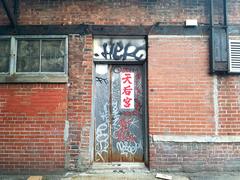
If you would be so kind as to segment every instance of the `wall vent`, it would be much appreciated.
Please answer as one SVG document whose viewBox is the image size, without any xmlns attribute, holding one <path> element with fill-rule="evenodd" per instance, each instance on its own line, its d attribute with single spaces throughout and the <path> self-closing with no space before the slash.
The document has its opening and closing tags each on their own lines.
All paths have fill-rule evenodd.
<svg viewBox="0 0 240 180">
<path fill-rule="evenodd" d="M 240 40 L 229 40 L 229 71 L 235 73 L 240 73 Z"/>
</svg>

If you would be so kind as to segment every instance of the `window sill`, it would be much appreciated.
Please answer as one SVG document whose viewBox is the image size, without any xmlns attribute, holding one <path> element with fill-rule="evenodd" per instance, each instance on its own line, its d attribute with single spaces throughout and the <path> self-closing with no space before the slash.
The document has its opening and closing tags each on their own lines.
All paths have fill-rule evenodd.
<svg viewBox="0 0 240 180">
<path fill-rule="evenodd" d="M 3 75 L 0 75 L 0 83 L 67 83 L 68 81 L 68 76 L 65 74 L 55 75 L 57 74 L 38 74 L 34 75 L 28 74 L 21 74 L 5 75 L 1 74 Z"/>
</svg>

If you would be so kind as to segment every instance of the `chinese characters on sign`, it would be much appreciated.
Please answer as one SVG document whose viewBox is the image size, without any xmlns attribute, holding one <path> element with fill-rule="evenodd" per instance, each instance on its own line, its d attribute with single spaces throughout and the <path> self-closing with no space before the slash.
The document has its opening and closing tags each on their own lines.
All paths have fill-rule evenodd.
<svg viewBox="0 0 240 180">
<path fill-rule="evenodd" d="M 121 79 L 121 108 L 124 109 L 134 109 L 134 73 L 130 72 L 123 72 L 125 73 L 120 73 Z"/>
</svg>

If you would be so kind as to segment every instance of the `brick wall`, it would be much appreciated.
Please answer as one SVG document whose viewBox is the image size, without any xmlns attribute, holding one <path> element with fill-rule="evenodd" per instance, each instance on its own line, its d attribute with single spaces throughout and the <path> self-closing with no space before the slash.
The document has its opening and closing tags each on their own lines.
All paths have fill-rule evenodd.
<svg viewBox="0 0 240 180">
<path fill-rule="evenodd" d="M 15 172 L 23 172 L 29 170 L 40 171 L 44 170 L 45 171 L 62 170 L 64 167 L 64 159 L 65 149 L 63 139 L 63 134 L 66 117 L 66 113 L 67 101 L 66 97 L 67 91 L 65 84 L 15 84 L 3 85 L 0 85 L 0 140 L 0 173 Z"/>
<path fill-rule="evenodd" d="M 205 6 L 205 1 L 198 1 L 187 3 L 183 0 L 172 0 L 168 1 L 164 0 L 156 1 L 136 0 L 124 1 L 96 1 L 98 0 L 90 1 L 71 1 L 57 0 L 53 1 L 37 0 L 25 0 L 20 2 L 20 9 L 19 24 L 78 24 L 82 23 L 91 24 L 100 24 L 137 25 L 142 24 L 147 25 L 151 25 L 157 22 L 169 24 L 177 24 L 175 23 L 183 24 L 186 18 L 196 18 L 200 23 L 204 23 L 208 22 L 207 18 L 208 10 Z"/>
<path fill-rule="evenodd" d="M 0 171 L 4 172 L 13 169 L 17 171 L 27 170 L 36 171 L 46 170 L 53 171 L 66 169 L 75 170 L 83 170 L 90 164 L 89 143 L 89 138 L 91 122 L 92 96 L 92 36 L 69 35 L 69 81 L 68 86 L 65 84 L 22 84 L 0 85 L 0 130 Z M 68 133 L 64 134 L 65 120 L 68 120 L 69 126 Z M 64 135 L 68 137 L 64 145 Z"/>
<path fill-rule="evenodd" d="M 156 134 L 195 135 L 212 135 L 214 131 L 213 93 L 212 88 L 213 85 L 212 78 L 208 73 L 209 69 L 208 60 L 208 38 L 198 37 L 162 37 L 153 37 L 149 39 L 149 56 L 148 73 L 149 87 L 149 128 L 150 134 Z"/>
<path fill-rule="evenodd" d="M 167 0 L 153 1 L 141 0 L 119 1 L 96 1 L 98 0 L 90 1 L 71 1 L 57 0 L 53 1 L 37 0 L 25 0 L 20 2 L 20 9 L 19 24 L 78 24 L 82 23 L 93 24 L 116 24 L 121 25 L 123 24 L 134 25 L 138 24 L 151 25 L 157 22 L 160 22 L 164 24 L 183 24 L 186 19 L 198 19 L 198 22 L 205 24 L 209 22 L 208 13 L 209 15 L 208 1 L 204 0 L 173 0 L 165 1 Z M 240 2 L 239 0 L 231 0 L 228 7 L 230 14 L 230 23 L 239 24 L 240 22 L 239 6 Z M 222 18 L 219 18 L 222 14 L 216 4 L 217 14 L 216 20 L 221 22 Z M 6 16 L 0 16 L 0 20 L 1 24 L 6 24 Z M 3 8 L 0 9 L 0 14 L 2 14 Z M 219 4 L 219 1 L 214 2 Z"/>
<path fill-rule="evenodd" d="M 92 95 L 92 35 L 86 36 L 70 35 L 69 40 L 69 82 L 68 107 L 69 135 L 68 144 L 68 148 L 66 162 L 66 168 L 71 169 L 78 170 L 82 170 L 86 168 L 90 162 L 89 145 L 89 136 L 91 123 Z"/>
<path fill-rule="evenodd" d="M 240 163 L 239 158 L 240 148 L 239 143 L 188 143 L 161 142 L 151 142 L 150 145 L 151 152 L 150 159 L 152 169 L 164 171 L 175 171 L 190 172 L 213 171 L 240 171 Z"/>
<path fill-rule="evenodd" d="M 229 17 L 229 23 L 232 24 L 240 24 L 240 10 L 239 12 L 240 8 L 240 1 L 238 0 L 229 0 L 228 2 L 229 6 L 228 7 L 229 15 L 228 19 Z"/>
<path fill-rule="evenodd" d="M 240 135 L 240 80 L 239 76 L 219 76 L 218 79 L 218 85 L 219 93 L 218 97 L 219 107 L 219 131 L 220 135 Z"/>
<path fill-rule="evenodd" d="M 25 0 L 20 2 L 20 15 L 18 18 L 18 24 L 40 24 L 78 24 L 82 23 L 89 24 L 95 24 L 138 25 L 142 24 L 145 25 L 152 25 L 159 21 L 162 24 L 183 24 L 186 19 L 197 19 L 199 23 L 204 24 L 209 23 L 209 9 L 207 0 L 173 0 L 165 1 L 167 0 L 153 1 L 141 0 L 119 1 L 99 1 L 95 0 L 91 1 L 71 1 L 57 0 L 53 1 L 37 0 Z M 240 24 L 240 0 L 229 0 L 228 3 L 229 20 L 230 24 Z M 222 23 L 223 21 L 222 15 L 223 15 L 222 9 L 223 5 L 222 1 L 214 0 L 215 8 L 214 15 L 215 13 L 215 23 Z M 0 25 L 7 25 L 9 22 L 1 2 L 0 5 Z"/>
<path fill-rule="evenodd" d="M 240 78 L 236 75 L 209 75 L 209 68 L 208 63 L 209 59 L 208 42 L 208 38 L 200 36 L 199 37 L 169 36 L 150 36 L 149 41 L 148 82 L 149 80 L 149 129 L 150 137 L 156 136 L 164 138 L 165 135 L 175 137 L 183 135 L 185 138 L 197 135 L 199 139 L 204 136 L 230 136 L 237 137 L 240 132 L 239 119 L 240 110 L 239 106 L 240 100 Z M 176 142 L 174 140 L 167 142 L 150 138 L 150 168 L 165 171 L 206 171 L 239 170 L 240 161 L 239 160 L 239 143 L 223 142 L 212 142 L 208 141 L 198 142 L 193 141 L 189 142 L 183 140 Z"/>
<path fill-rule="evenodd" d="M 142 1 L 132 0 L 130 1 L 106 1 L 102 2 L 98 1 L 47 1 L 26 1 L 22 3 L 21 7 L 22 11 L 20 19 L 21 24 L 71 24 L 87 23 L 94 24 L 127 24 L 131 25 L 142 24 L 146 24 L 150 25 L 156 22 L 183 23 L 186 17 L 189 17 L 194 11 L 194 17 L 199 18 L 199 22 L 205 22 L 207 18 L 204 18 L 205 13 L 204 7 L 202 7 L 203 3 L 200 3 L 200 7 L 196 8 L 181 7 L 178 0 L 164 1 Z M 61 5 L 56 6 L 55 3 L 59 3 Z M 170 9 L 171 11 L 176 13 L 169 13 Z M 170 14 L 167 17 L 166 14 Z"/>
<path fill-rule="evenodd" d="M 89 166 L 91 158 L 90 129 L 91 125 L 92 91 L 92 36 L 82 36 L 76 35 L 69 35 L 69 85 L 63 84 L 0 84 L 0 171 L 5 172 L 14 170 L 18 171 L 27 170 L 60 170 L 64 168 L 72 170 L 83 170 Z M 149 135 L 191 135 L 239 135 L 239 90 L 239 76 L 215 76 L 209 75 L 209 46 L 207 37 L 159 36 L 150 36 L 149 41 L 148 57 L 149 113 Z M 164 0 L 154 1 L 137 0 L 123 1 L 71 1 L 57 0 L 53 1 L 39 0 L 25 0 L 20 2 L 20 15 L 18 19 L 20 24 L 77 24 L 81 23 L 110 25 L 151 25 L 157 22 L 164 24 L 183 24 L 186 18 L 197 18 L 199 23 L 208 23 L 208 11 L 205 0 L 174 0 L 168 1 Z M 205 170 L 210 169 L 217 170 L 228 169 L 236 170 L 239 166 L 239 143 L 179 143 L 154 141 L 150 140 L 150 168 L 164 170 Z M 240 0 L 229 0 L 230 23 L 239 24 Z M 0 24 L 8 24 L 7 17 L 0 6 Z M 69 125 L 67 141 L 64 143 L 64 135 L 65 119 Z M 221 8 L 217 8 L 216 22 L 222 22 L 222 18 L 218 16 Z"/>
</svg>

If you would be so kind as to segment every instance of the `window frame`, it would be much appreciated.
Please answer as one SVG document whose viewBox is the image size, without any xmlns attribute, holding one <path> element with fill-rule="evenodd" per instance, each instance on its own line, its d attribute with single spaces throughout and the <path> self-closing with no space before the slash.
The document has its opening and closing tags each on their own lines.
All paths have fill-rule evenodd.
<svg viewBox="0 0 240 180">
<path fill-rule="evenodd" d="M 11 54 L 11 36 L 0 36 L 0 40 L 8 40 L 9 39 L 10 46 L 9 55 L 9 67 L 8 72 L 0 72 L 0 76 L 3 75 L 9 75 L 10 74 L 11 64 L 11 57 L 12 59 Z"/>
<path fill-rule="evenodd" d="M 9 37 L 10 41 L 10 47 L 9 72 L 7 73 L 0 73 L 0 83 L 66 83 L 68 80 L 68 36 L 66 35 L 17 35 L 15 36 L 1 36 L 0 38 L 8 39 Z M 39 40 L 40 43 L 43 40 L 64 40 L 64 71 L 62 72 L 17 72 L 17 50 L 18 40 Z M 41 53 L 39 57 L 41 60 Z M 41 45 L 40 48 L 41 50 Z"/>
</svg>

